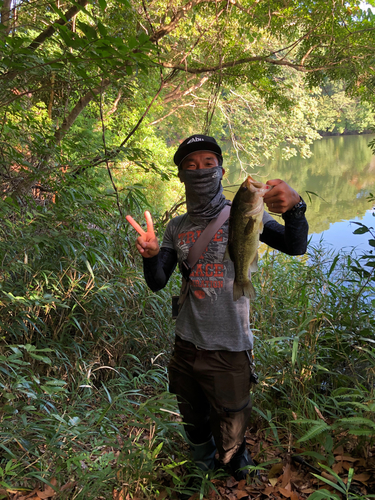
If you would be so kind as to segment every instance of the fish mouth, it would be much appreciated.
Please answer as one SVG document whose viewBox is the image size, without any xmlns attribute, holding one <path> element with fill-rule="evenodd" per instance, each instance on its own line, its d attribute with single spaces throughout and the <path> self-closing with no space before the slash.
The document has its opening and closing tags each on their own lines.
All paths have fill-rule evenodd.
<svg viewBox="0 0 375 500">
<path fill-rule="evenodd" d="M 266 185 L 263 183 L 252 178 L 251 175 L 248 175 L 247 179 L 244 181 L 243 186 L 248 189 L 252 191 L 257 190 L 264 189 Z M 270 189 L 270 187 L 267 186 L 267 189 Z"/>
</svg>

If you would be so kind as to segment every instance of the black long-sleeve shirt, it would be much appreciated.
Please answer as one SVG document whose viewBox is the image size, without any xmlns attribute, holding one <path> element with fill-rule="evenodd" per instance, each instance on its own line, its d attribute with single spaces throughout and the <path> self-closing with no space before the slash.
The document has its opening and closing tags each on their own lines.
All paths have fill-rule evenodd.
<svg viewBox="0 0 375 500">
<path fill-rule="evenodd" d="M 260 236 L 260 241 L 265 243 L 273 248 L 289 255 L 301 255 L 305 253 L 307 248 L 308 224 L 305 216 L 297 218 L 291 212 L 287 212 L 282 216 L 285 222 L 285 227 L 272 218 L 265 223 L 263 232 Z M 144 258 L 143 263 L 146 282 L 150 289 L 155 292 L 165 287 L 178 262 L 176 250 L 162 247 L 157 255 L 151 258 Z"/>
</svg>

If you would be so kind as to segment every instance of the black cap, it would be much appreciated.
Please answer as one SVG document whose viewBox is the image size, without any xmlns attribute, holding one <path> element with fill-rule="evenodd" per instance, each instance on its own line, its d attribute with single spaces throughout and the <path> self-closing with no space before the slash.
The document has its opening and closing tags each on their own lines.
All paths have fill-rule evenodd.
<svg viewBox="0 0 375 500">
<path fill-rule="evenodd" d="M 179 167 L 184 159 L 189 155 L 197 151 L 209 151 L 215 153 L 219 157 L 221 165 L 223 161 L 221 149 L 214 138 L 209 136 L 202 135 L 196 134 L 185 139 L 180 145 L 174 156 L 174 163 Z"/>
</svg>

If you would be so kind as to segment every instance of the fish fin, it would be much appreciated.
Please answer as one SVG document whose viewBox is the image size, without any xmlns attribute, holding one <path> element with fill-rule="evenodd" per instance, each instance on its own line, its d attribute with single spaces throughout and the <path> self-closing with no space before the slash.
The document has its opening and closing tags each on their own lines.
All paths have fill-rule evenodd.
<svg viewBox="0 0 375 500">
<path fill-rule="evenodd" d="M 253 218 L 251 217 L 250 217 L 244 230 L 244 234 L 247 235 L 251 234 L 253 232 L 254 226 L 254 222 L 255 222 Z"/>
<path fill-rule="evenodd" d="M 234 281 L 233 288 L 233 300 L 236 301 L 243 296 L 245 296 L 252 300 L 255 299 L 256 293 L 253 285 L 250 280 L 248 282 L 243 285 L 240 285 Z"/>
<path fill-rule="evenodd" d="M 256 272 L 258 269 L 258 253 L 256 253 L 256 254 L 253 261 L 251 263 L 249 267 L 249 270 L 252 272 Z"/>
<path fill-rule="evenodd" d="M 264 225 L 262 220 L 259 225 L 259 234 L 262 234 L 263 233 Z"/>
</svg>

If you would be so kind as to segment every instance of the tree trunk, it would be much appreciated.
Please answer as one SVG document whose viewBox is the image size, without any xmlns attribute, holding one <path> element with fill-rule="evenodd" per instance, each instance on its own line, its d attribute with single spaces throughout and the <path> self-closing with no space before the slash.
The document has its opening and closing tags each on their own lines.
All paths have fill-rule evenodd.
<svg viewBox="0 0 375 500">
<path fill-rule="evenodd" d="M 11 1 L 13 0 L 3 0 L 3 4 L 1 10 L 1 23 L 5 28 L 5 32 L 3 32 L 3 34 L 8 35 L 10 30 L 10 17 Z"/>
</svg>

